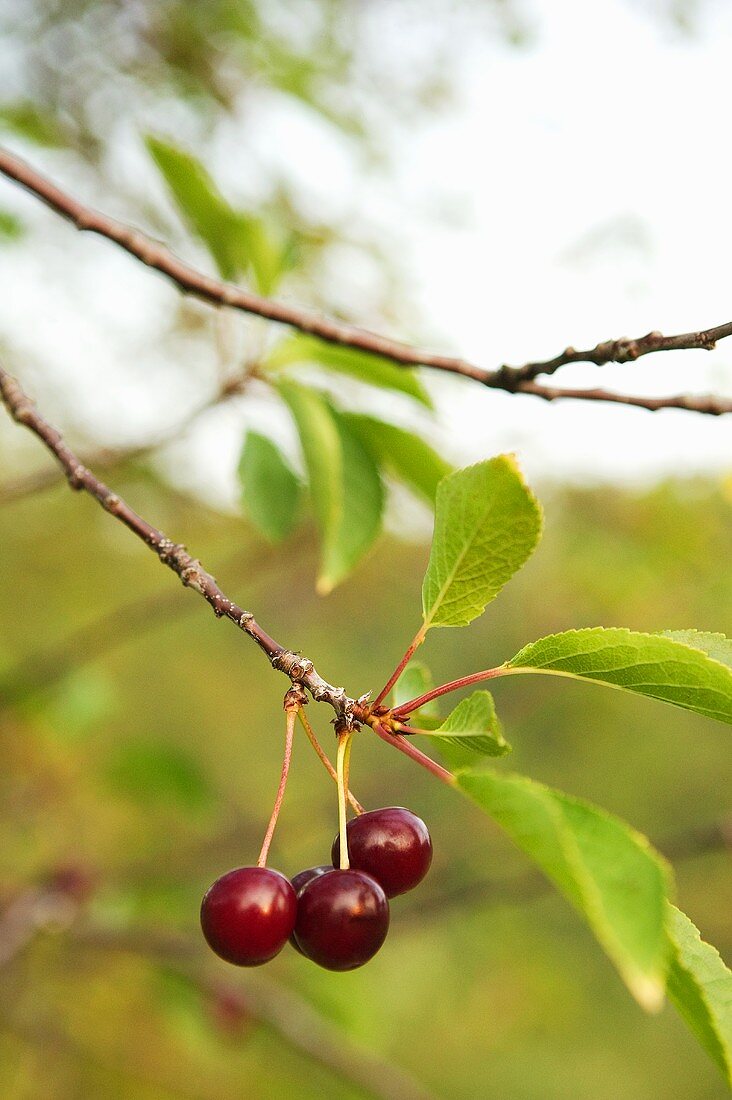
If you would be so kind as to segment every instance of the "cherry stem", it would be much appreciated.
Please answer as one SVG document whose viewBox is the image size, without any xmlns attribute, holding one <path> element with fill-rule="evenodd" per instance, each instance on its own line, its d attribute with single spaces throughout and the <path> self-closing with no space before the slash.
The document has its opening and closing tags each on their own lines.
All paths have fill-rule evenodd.
<svg viewBox="0 0 732 1100">
<path fill-rule="evenodd" d="M 284 753 L 280 781 L 271 817 L 266 831 L 257 863 L 257 867 L 265 867 L 269 851 L 285 792 L 291 759 L 294 733 L 294 728 L 297 710 L 292 708 L 286 711 L 286 732 Z"/>
<path fill-rule="evenodd" d="M 337 756 L 338 806 L 339 828 L 340 862 L 340 869 L 348 870 L 350 866 L 348 852 L 347 829 L 346 795 L 352 738 L 353 734 L 350 730 L 339 735 Z"/>
<path fill-rule="evenodd" d="M 320 744 L 314 731 L 307 718 L 303 709 L 298 710 L 298 716 L 312 747 L 323 765 L 328 772 L 335 783 L 337 783 L 337 775 L 336 770 Z M 348 800 L 355 813 L 359 815 L 365 812 L 364 808 L 349 789 L 347 793 Z"/>
<path fill-rule="evenodd" d="M 422 625 L 407 649 L 393 673 L 372 704 L 372 709 L 380 705 L 396 683 L 404 669 L 411 659 L 418 647 L 423 643 L 426 631 L 424 625 Z"/>
<path fill-rule="evenodd" d="M 418 749 L 406 739 L 399 735 L 391 733 L 376 722 L 372 727 L 375 733 L 384 741 L 393 746 L 419 764 L 440 780 L 452 786 L 455 782 L 453 774 Z"/>
<path fill-rule="evenodd" d="M 404 703 L 393 709 L 392 716 L 398 719 L 420 708 L 435 699 L 473 684 L 507 674 L 512 671 L 503 666 L 498 667 L 471 674 L 446 683 L 435 688 L 414 699 Z"/>
</svg>

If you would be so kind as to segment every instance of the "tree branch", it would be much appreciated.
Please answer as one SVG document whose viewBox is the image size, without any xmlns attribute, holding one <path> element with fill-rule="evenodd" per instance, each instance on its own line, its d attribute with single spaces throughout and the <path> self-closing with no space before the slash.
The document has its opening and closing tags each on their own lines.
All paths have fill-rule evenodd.
<svg viewBox="0 0 732 1100">
<path fill-rule="evenodd" d="M 246 392 L 247 384 L 254 375 L 253 367 L 249 367 L 246 371 L 223 380 L 216 391 L 167 431 L 142 444 L 116 448 L 100 448 L 82 456 L 83 464 L 107 470 L 114 468 L 123 463 L 145 458 L 156 450 L 176 441 L 207 412 Z M 65 480 L 63 471 L 52 465 L 17 477 L 0 485 L 0 507 L 51 488 Z"/>
<path fill-rule="evenodd" d="M 421 366 L 469 378 L 489 388 L 532 395 L 548 401 L 567 398 L 625 404 L 648 409 L 677 408 L 716 416 L 732 412 L 732 399 L 678 395 L 665 398 L 642 398 L 599 389 L 588 390 L 541 386 L 534 381 L 539 374 L 552 374 L 565 364 L 583 361 L 600 365 L 611 362 L 629 362 L 651 352 L 687 349 L 712 349 L 717 341 L 732 334 L 732 322 L 697 332 L 665 337 L 654 331 L 641 338 L 610 340 L 584 352 L 569 348 L 553 359 L 512 367 L 505 365 L 496 370 L 486 370 L 461 358 L 444 355 L 413 346 L 289 303 L 263 297 L 241 287 L 221 281 L 198 271 L 145 234 L 83 204 L 8 150 L 0 148 L 0 172 L 26 189 L 77 228 L 103 236 L 175 283 L 180 290 L 216 305 L 225 306 L 293 327 L 331 343 L 366 351 L 406 367 Z"/>
<path fill-rule="evenodd" d="M 292 682 L 303 685 L 316 701 L 326 702 L 333 707 L 338 721 L 350 728 L 358 719 L 359 703 L 347 696 L 343 688 L 336 688 L 328 683 L 318 674 L 310 660 L 287 649 L 268 635 L 256 621 L 252 613 L 241 608 L 225 595 L 213 577 L 188 553 L 183 545 L 175 543 L 141 517 L 120 497 L 83 465 L 64 441 L 60 433 L 43 418 L 15 379 L 0 366 L 0 396 L 13 419 L 36 434 L 58 461 L 73 489 L 87 492 L 109 513 L 126 526 L 156 554 L 161 562 L 178 575 L 184 585 L 193 589 L 207 601 L 218 618 L 226 617 L 253 639 L 268 657 L 273 667 L 288 676 Z"/>
<path fill-rule="evenodd" d="M 732 323 L 726 323 L 710 329 L 664 337 L 659 331 L 652 331 L 642 337 L 611 340 L 600 343 L 590 350 L 581 351 L 568 347 L 553 359 L 528 363 L 520 367 L 506 367 L 502 368 L 514 381 L 530 381 L 542 374 L 550 375 L 566 364 L 585 362 L 600 366 L 613 362 L 619 364 L 632 362 L 645 355 L 657 352 L 676 350 L 713 350 L 718 342 L 732 335 Z"/>
<path fill-rule="evenodd" d="M 517 384 L 516 392 L 531 394 L 546 401 L 553 401 L 559 399 L 569 399 L 618 404 L 640 408 L 653 412 L 665 409 L 677 409 L 716 416 L 732 413 L 732 399 L 721 398 L 711 395 L 702 395 L 682 394 L 656 398 L 626 394 L 598 388 L 588 389 L 546 386 L 533 381 L 524 381 Z"/>
</svg>

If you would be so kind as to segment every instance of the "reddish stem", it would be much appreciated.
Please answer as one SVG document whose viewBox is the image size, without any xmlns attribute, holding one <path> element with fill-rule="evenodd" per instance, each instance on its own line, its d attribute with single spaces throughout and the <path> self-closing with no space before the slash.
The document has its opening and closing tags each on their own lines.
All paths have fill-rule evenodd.
<svg viewBox="0 0 732 1100">
<path fill-rule="evenodd" d="M 372 710 L 379 706 L 391 690 L 399 678 L 404 669 L 411 659 L 417 649 L 424 641 L 425 633 L 424 624 L 416 634 L 390 678 L 379 693 L 371 706 Z"/>
<path fill-rule="evenodd" d="M 393 717 L 399 719 L 402 715 L 406 715 L 418 709 L 431 701 L 444 695 L 479 682 L 497 677 L 504 674 L 508 671 L 504 665 L 498 667 L 471 674 L 439 686 L 414 699 L 400 705 L 391 712 Z"/>
<path fill-rule="evenodd" d="M 297 716 L 297 709 L 291 708 L 286 711 L 286 731 L 285 746 L 280 781 L 273 809 L 257 862 L 257 867 L 265 867 L 270 846 L 283 800 L 285 792 L 291 759 L 295 720 Z"/>
<path fill-rule="evenodd" d="M 374 731 L 381 739 L 390 744 L 419 764 L 440 780 L 450 785 L 454 785 L 454 777 L 452 773 L 423 753 L 403 737 L 390 733 L 377 723 L 372 726 Z"/>
</svg>

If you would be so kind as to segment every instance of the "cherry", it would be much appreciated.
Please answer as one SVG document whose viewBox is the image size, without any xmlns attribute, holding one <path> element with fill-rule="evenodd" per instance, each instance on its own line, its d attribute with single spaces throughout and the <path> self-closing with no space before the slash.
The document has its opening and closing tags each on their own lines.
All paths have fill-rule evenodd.
<svg viewBox="0 0 732 1100">
<path fill-rule="evenodd" d="M 263 964 L 277 955 L 287 941 L 294 927 L 297 910 L 296 894 L 289 880 L 281 873 L 272 869 L 255 866 L 235 869 L 218 878 L 204 895 L 201 907 L 201 924 L 204 935 L 211 949 L 226 961 L 241 966 L 255 966 Z"/>
<path fill-rule="evenodd" d="M 318 877 L 333 870 L 332 865 L 322 865 L 304 869 L 291 878 L 291 882 L 296 894 L 298 897 L 304 888 L 313 878 Z"/>
<path fill-rule="evenodd" d="M 333 867 L 329 865 L 326 866 L 322 865 L 305 869 L 296 874 L 291 880 L 293 887 L 298 898 L 303 889 L 312 879 L 332 871 Z M 293 932 L 289 938 L 290 943 L 300 954 L 304 954 L 298 943 Z"/>
<path fill-rule="evenodd" d="M 389 924 L 389 906 L 384 892 L 376 880 L 360 871 L 351 870 L 333 870 L 326 874 L 315 876 L 304 886 L 298 897 L 295 936 L 302 953 L 326 969 L 341 971 L 354 969 L 362 965 L 377 953 L 385 940 Z"/>
<path fill-rule="evenodd" d="M 352 867 L 365 872 L 375 878 L 389 898 L 410 891 L 424 878 L 432 861 L 432 843 L 425 823 L 410 810 L 400 807 L 389 807 L 366 812 L 348 822 L 347 829 L 349 860 Z M 340 843 L 337 835 L 332 846 L 332 860 L 335 868 L 340 863 Z"/>
</svg>

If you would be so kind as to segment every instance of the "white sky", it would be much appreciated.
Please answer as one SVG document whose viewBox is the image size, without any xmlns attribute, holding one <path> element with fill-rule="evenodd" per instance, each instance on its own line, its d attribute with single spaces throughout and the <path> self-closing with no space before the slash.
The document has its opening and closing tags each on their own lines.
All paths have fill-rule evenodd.
<svg viewBox="0 0 732 1100">
<path fill-rule="evenodd" d="M 556 0 L 523 7 L 536 34 L 532 46 L 519 50 L 464 30 L 445 54 L 457 92 L 454 106 L 415 128 L 401 125 L 397 109 L 384 135 L 397 175 L 375 179 L 357 169 L 339 141 L 303 109 L 284 105 L 263 120 L 250 113 L 235 132 L 222 131 L 211 167 L 235 195 L 257 164 L 283 167 L 315 215 L 338 213 L 375 231 L 397 258 L 413 301 L 406 335 L 490 366 L 553 356 L 569 343 L 579 347 L 656 328 L 672 334 L 732 319 L 729 123 L 732 4 L 708 2 L 695 35 L 684 36 L 631 0 Z M 1 252 L 0 328 L 20 352 L 54 364 L 54 399 L 69 385 L 86 393 L 76 415 L 113 429 L 129 421 L 143 435 L 164 418 L 173 423 L 186 399 L 175 396 L 175 364 L 163 359 L 154 346 L 171 292 L 107 244 L 63 232 L 74 274 L 66 276 L 48 247 Z M 669 411 L 660 413 L 573 402 L 553 403 L 510 396 L 426 374 L 441 408 L 436 432 L 450 458 L 467 461 L 505 450 L 516 450 L 529 477 L 642 481 L 668 474 L 732 470 L 732 420 Z M 646 394 L 712 390 L 732 397 L 732 340 L 711 353 L 685 352 L 648 357 L 633 366 L 568 366 L 555 377 L 557 384 L 598 385 Z M 174 455 L 187 477 L 213 483 L 218 500 L 232 499 L 234 465 L 243 423 L 265 422 L 288 439 L 281 413 L 256 399 L 210 416 Z M 398 65 L 404 52 L 419 57 L 419 33 L 429 49 L 453 24 L 414 26 L 414 5 L 375 5 L 371 33 Z M 366 304 L 374 274 L 343 256 L 348 269 L 334 271 L 334 290 L 362 288 Z M 33 154 L 35 160 L 69 183 L 67 162 Z M 410 405 L 390 397 L 380 410 L 406 422 Z M 3 186 L 0 205 L 31 215 L 31 200 L 10 198 Z M 112 197 L 93 200 L 117 214 Z"/>
</svg>

